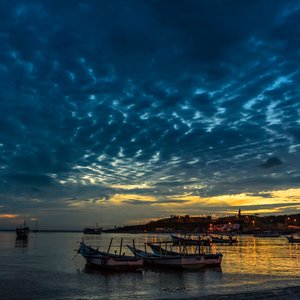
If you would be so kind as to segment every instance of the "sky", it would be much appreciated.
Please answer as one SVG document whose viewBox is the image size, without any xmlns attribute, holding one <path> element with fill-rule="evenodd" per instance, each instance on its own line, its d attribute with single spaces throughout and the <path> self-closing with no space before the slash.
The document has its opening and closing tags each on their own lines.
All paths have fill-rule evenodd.
<svg viewBox="0 0 300 300">
<path fill-rule="evenodd" d="M 0 0 L 0 228 L 13 228 L 24 221 L 33 227 L 37 219 L 40 228 L 62 228 L 77 229 L 97 224 L 105 228 L 142 223 L 176 214 L 224 216 L 235 214 L 239 209 L 248 214 L 285 214 L 300 213 L 300 67 L 300 1 L 260 0 L 245 1 L 233 0 L 109 0 L 25 0 Z"/>
</svg>

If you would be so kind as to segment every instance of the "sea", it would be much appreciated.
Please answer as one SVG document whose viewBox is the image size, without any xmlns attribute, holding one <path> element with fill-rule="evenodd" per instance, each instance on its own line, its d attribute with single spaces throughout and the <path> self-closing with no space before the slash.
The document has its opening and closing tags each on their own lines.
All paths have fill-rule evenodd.
<svg viewBox="0 0 300 300">
<path fill-rule="evenodd" d="M 16 240 L 16 232 L 0 232 L 0 299 L 186 299 L 199 298 L 211 295 L 233 295 L 239 293 L 257 292 L 261 293 L 280 288 L 300 286 L 300 244 L 289 244 L 285 236 L 274 238 L 253 237 L 252 235 L 239 235 L 237 245 L 216 245 L 212 247 L 212 252 L 220 252 L 224 255 L 221 268 L 207 268 L 197 271 L 185 271 L 154 269 L 141 269 L 134 272 L 106 272 L 86 267 L 85 261 L 77 251 L 79 247 L 79 242 L 83 239 L 87 244 L 106 251 L 112 238 L 111 252 L 129 252 L 125 245 L 134 243 L 137 248 L 143 248 L 145 243 L 170 239 L 169 234 L 115 234 L 103 233 L 99 235 L 84 235 L 79 232 L 31 232 L 27 241 Z M 120 248 L 122 238 L 122 250 Z"/>
</svg>

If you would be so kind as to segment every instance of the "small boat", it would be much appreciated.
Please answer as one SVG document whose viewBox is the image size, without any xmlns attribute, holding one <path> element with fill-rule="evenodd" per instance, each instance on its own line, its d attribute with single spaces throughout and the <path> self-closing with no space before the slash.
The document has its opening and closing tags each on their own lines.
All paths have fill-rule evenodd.
<svg viewBox="0 0 300 300">
<path fill-rule="evenodd" d="M 23 226 L 21 226 L 17 227 L 16 230 L 17 239 L 27 239 L 29 234 L 29 228 L 30 227 L 26 226 L 25 221 Z"/>
<path fill-rule="evenodd" d="M 174 244 L 194 245 L 198 245 L 209 246 L 211 242 L 210 243 L 210 239 L 202 238 L 200 235 L 198 239 L 187 238 L 183 237 L 179 237 L 174 235 L 170 235 L 172 240 Z"/>
<path fill-rule="evenodd" d="M 147 244 L 153 252 L 154 254 L 161 255 L 180 255 L 185 256 L 206 255 L 208 254 L 204 254 L 203 251 L 202 245 L 197 245 L 197 247 L 195 247 L 193 253 L 189 253 L 188 248 L 188 247 L 192 245 L 185 245 L 183 244 L 179 245 L 179 252 L 173 251 L 171 247 L 171 251 L 166 249 L 161 246 L 163 244 L 167 245 L 168 242 L 158 242 L 159 245 L 158 245 L 151 243 L 147 243 Z M 209 249 L 209 251 L 211 251 L 210 244 L 209 247 L 206 247 L 205 245 L 205 249 Z"/>
<path fill-rule="evenodd" d="M 280 237 L 281 233 L 280 235 L 280 232 L 276 231 L 263 231 L 261 232 L 257 232 L 252 235 L 255 237 Z"/>
<path fill-rule="evenodd" d="M 300 243 L 300 237 L 288 236 L 285 237 L 287 238 L 289 243 Z"/>
<path fill-rule="evenodd" d="M 143 258 L 144 263 L 153 266 L 167 267 L 179 269 L 199 269 L 203 268 L 207 266 L 220 266 L 222 261 L 222 253 L 214 254 L 206 254 L 202 253 L 196 254 L 182 254 L 175 252 L 167 252 L 167 254 L 161 254 L 166 249 L 161 249 L 152 253 L 138 249 L 134 247 L 127 245 L 128 248 L 137 256 Z"/>
<path fill-rule="evenodd" d="M 86 234 L 99 234 L 97 235 L 101 234 L 102 230 L 102 228 L 97 226 L 95 227 L 88 227 L 84 228 L 83 233 Z"/>
<path fill-rule="evenodd" d="M 117 270 L 121 271 L 135 270 L 143 266 L 143 259 L 139 257 L 135 256 L 128 256 L 124 254 L 126 253 L 120 254 L 115 254 L 109 253 L 109 249 L 107 252 L 99 251 L 99 250 L 87 245 L 82 241 L 78 250 L 78 254 L 79 253 L 85 258 L 87 265 L 91 266 L 98 267 L 105 270 Z M 110 250 L 111 243 L 109 247 Z"/>
<path fill-rule="evenodd" d="M 222 235 L 219 237 L 211 235 L 210 235 L 212 243 L 231 244 L 229 245 L 236 244 L 237 244 L 238 240 L 237 242 L 237 237 L 232 235 L 228 235 L 228 238 L 223 237 L 223 235 Z"/>
</svg>

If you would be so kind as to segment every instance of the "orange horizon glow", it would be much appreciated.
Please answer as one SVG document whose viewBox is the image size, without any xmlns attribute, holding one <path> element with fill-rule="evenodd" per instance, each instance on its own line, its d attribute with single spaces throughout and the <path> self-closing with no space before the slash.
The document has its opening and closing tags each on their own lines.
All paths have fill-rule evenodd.
<svg viewBox="0 0 300 300">
<path fill-rule="evenodd" d="M 0 214 L 0 218 L 3 219 L 13 219 L 18 217 L 20 215 L 14 214 Z"/>
</svg>

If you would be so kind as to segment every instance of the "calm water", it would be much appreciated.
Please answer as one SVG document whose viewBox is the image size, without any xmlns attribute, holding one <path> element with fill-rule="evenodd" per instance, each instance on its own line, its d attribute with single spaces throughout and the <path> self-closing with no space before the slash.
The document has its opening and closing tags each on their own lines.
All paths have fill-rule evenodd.
<svg viewBox="0 0 300 300">
<path fill-rule="evenodd" d="M 275 238 L 254 238 L 250 236 L 240 236 L 238 246 L 217 246 L 214 250 L 224 253 L 222 269 L 209 269 L 198 271 L 170 271 L 144 270 L 136 272 L 120 273 L 104 273 L 97 271 L 86 270 L 84 259 L 74 251 L 82 237 L 81 233 L 30 233 L 28 242 L 16 241 L 14 232 L 0 232 L 0 299 L 158 299 L 189 298 L 212 294 L 223 294 L 248 291 L 252 291 L 300 285 L 300 245 L 289 245 L 285 237 Z M 131 244 L 134 238 L 137 247 L 145 242 L 168 237 L 167 235 L 148 235 L 144 234 L 132 235 L 104 234 L 99 237 L 95 236 L 85 237 L 86 242 L 91 245 L 100 245 L 100 249 L 107 249 L 111 237 L 114 237 L 112 251 L 119 250 L 120 237 L 124 238 L 123 245 Z"/>
</svg>

